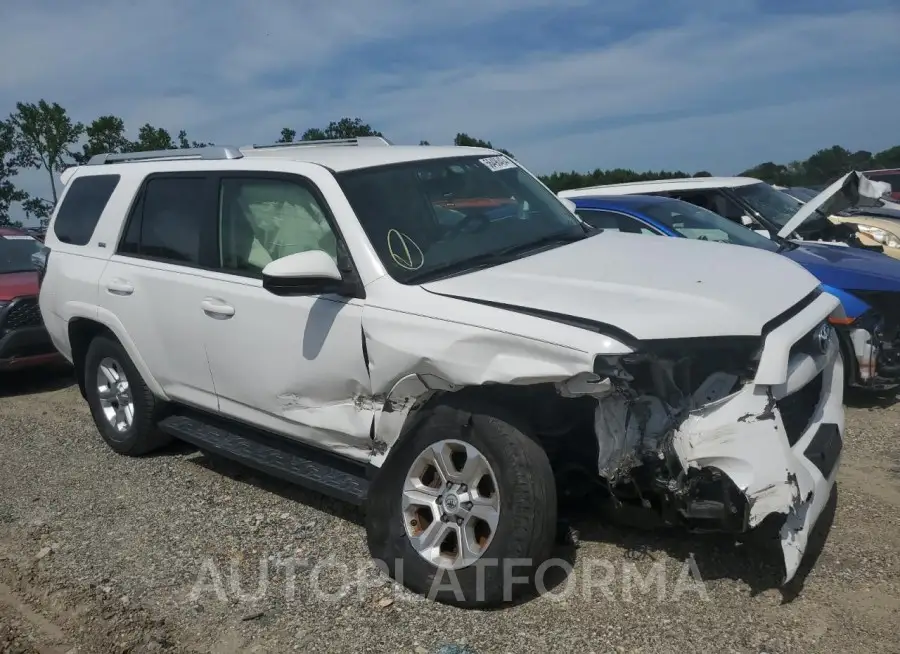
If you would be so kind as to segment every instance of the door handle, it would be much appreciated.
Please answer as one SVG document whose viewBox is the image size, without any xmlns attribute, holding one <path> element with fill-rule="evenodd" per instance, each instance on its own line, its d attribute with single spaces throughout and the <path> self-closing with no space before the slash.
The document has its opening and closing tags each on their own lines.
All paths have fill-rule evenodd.
<svg viewBox="0 0 900 654">
<path fill-rule="evenodd" d="M 216 298 L 205 298 L 201 303 L 201 307 L 206 314 L 212 317 L 220 319 L 225 318 L 229 318 L 235 314 L 235 309 L 223 301 Z"/>
<path fill-rule="evenodd" d="M 134 291 L 134 287 L 128 282 L 118 278 L 116 278 L 109 281 L 106 288 L 111 294 L 123 296 L 131 295 Z"/>
</svg>

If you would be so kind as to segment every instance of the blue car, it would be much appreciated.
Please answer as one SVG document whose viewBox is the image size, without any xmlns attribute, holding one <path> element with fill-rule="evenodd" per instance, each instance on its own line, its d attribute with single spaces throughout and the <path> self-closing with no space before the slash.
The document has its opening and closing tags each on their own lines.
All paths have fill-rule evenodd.
<svg viewBox="0 0 900 654">
<path fill-rule="evenodd" d="M 841 300 L 846 316 L 835 325 L 840 338 L 848 385 L 886 390 L 900 385 L 900 261 L 873 251 L 830 244 L 798 243 L 787 240 L 772 240 L 717 214 L 682 200 L 659 196 L 617 195 L 613 196 L 590 196 L 573 198 L 577 214 L 587 223 L 596 229 L 713 241 L 770 250 L 792 259 L 818 278 L 826 290 Z"/>
</svg>

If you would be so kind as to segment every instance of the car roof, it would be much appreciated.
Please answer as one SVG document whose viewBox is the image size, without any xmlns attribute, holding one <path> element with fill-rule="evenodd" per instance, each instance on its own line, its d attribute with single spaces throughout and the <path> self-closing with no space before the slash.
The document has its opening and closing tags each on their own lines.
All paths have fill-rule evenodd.
<svg viewBox="0 0 900 654">
<path fill-rule="evenodd" d="M 379 144 L 367 143 L 356 145 L 327 142 L 312 142 L 304 144 L 279 144 L 271 146 L 246 146 L 239 148 L 231 146 L 216 146 L 187 150 L 174 150 L 149 153 L 134 153 L 134 158 L 123 161 L 128 155 L 98 155 L 99 160 L 107 157 L 106 161 L 93 161 L 84 166 L 72 167 L 72 173 L 67 170 L 60 177 L 66 185 L 77 167 L 81 173 L 98 174 L 122 166 L 134 167 L 145 166 L 157 171 L 173 169 L 182 170 L 195 168 L 193 164 L 200 166 L 214 161 L 216 169 L 227 169 L 230 163 L 235 162 L 238 167 L 241 161 L 279 160 L 317 164 L 338 172 L 411 162 L 469 156 L 496 156 L 502 154 L 492 149 L 458 146 L 397 146 L 384 142 Z"/>
<path fill-rule="evenodd" d="M 578 208 L 609 209 L 626 209 L 637 210 L 648 205 L 658 204 L 675 201 L 671 198 L 663 196 L 645 195 L 636 194 L 634 195 L 619 195 L 609 196 L 597 194 L 599 195 L 575 197 L 574 202 Z"/>
<path fill-rule="evenodd" d="M 670 191 L 678 191 L 699 189 L 730 188 L 762 183 L 759 179 L 747 177 L 700 177 L 698 178 L 684 178 L 653 180 L 578 188 L 560 192 L 559 196 L 565 198 L 574 198 L 584 196 L 611 195 L 643 193 L 656 193 Z"/>
<path fill-rule="evenodd" d="M 487 156 L 499 154 L 491 149 L 456 146 L 432 146 L 349 147 L 315 147 L 305 146 L 270 149 L 241 149 L 244 156 L 250 158 L 275 158 L 319 164 L 337 172 L 395 164 L 444 158 L 480 155 Z"/>
</svg>

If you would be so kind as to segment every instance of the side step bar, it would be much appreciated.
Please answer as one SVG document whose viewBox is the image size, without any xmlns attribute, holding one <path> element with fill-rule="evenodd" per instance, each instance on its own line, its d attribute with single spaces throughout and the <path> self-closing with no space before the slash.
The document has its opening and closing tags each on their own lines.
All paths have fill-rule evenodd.
<svg viewBox="0 0 900 654">
<path fill-rule="evenodd" d="M 200 449 L 219 455 L 283 480 L 356 505 L 362 505 L 367 498 L 369 486 L 364 467 L 351 461 L 345 461 L 294 442 L 248 428 L 234 425 L 218 425 L 215 419 L 205 420 L 184 415 L 175 415 L 163 419 L 158 426 L 161 431 L 194 445 Z"/>
</svg>

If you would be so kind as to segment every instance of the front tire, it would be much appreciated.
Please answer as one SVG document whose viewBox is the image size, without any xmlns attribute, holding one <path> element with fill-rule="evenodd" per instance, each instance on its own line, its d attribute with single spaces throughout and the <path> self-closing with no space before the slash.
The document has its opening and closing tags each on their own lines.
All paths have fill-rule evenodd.
<svg viewBox="0 0 900 654">
<path fill-rule="evenodd" d="M 125 350 L 119 342 L 107 336 L 98 336 L 89 344 L 84 363 L 85 394 L 97 428 L 106 443 L 115 451 L 123 455 L 136 456 L 146 454 L 171 442 L 171 438 L 158 430 L 156 425 L 161 416 L 161 404 L 150 391 Z"/>
<path fill-rule="evenodd" d="M 438 601 L 464 607 L 485 607 L 511 601 L 534 589 L 534 571 L 550 557 L 555 540 L 557 511 L 556 488 L 550 462 L 540 445 L 494 407 L 482 406 L 469 408 L 456 402 L 437 405 L 388 459 L 370 490 L 366 519 L 368 545 L 373 558 L 385 565 L 390 575 L 412 591 Z"/>
</svg>

